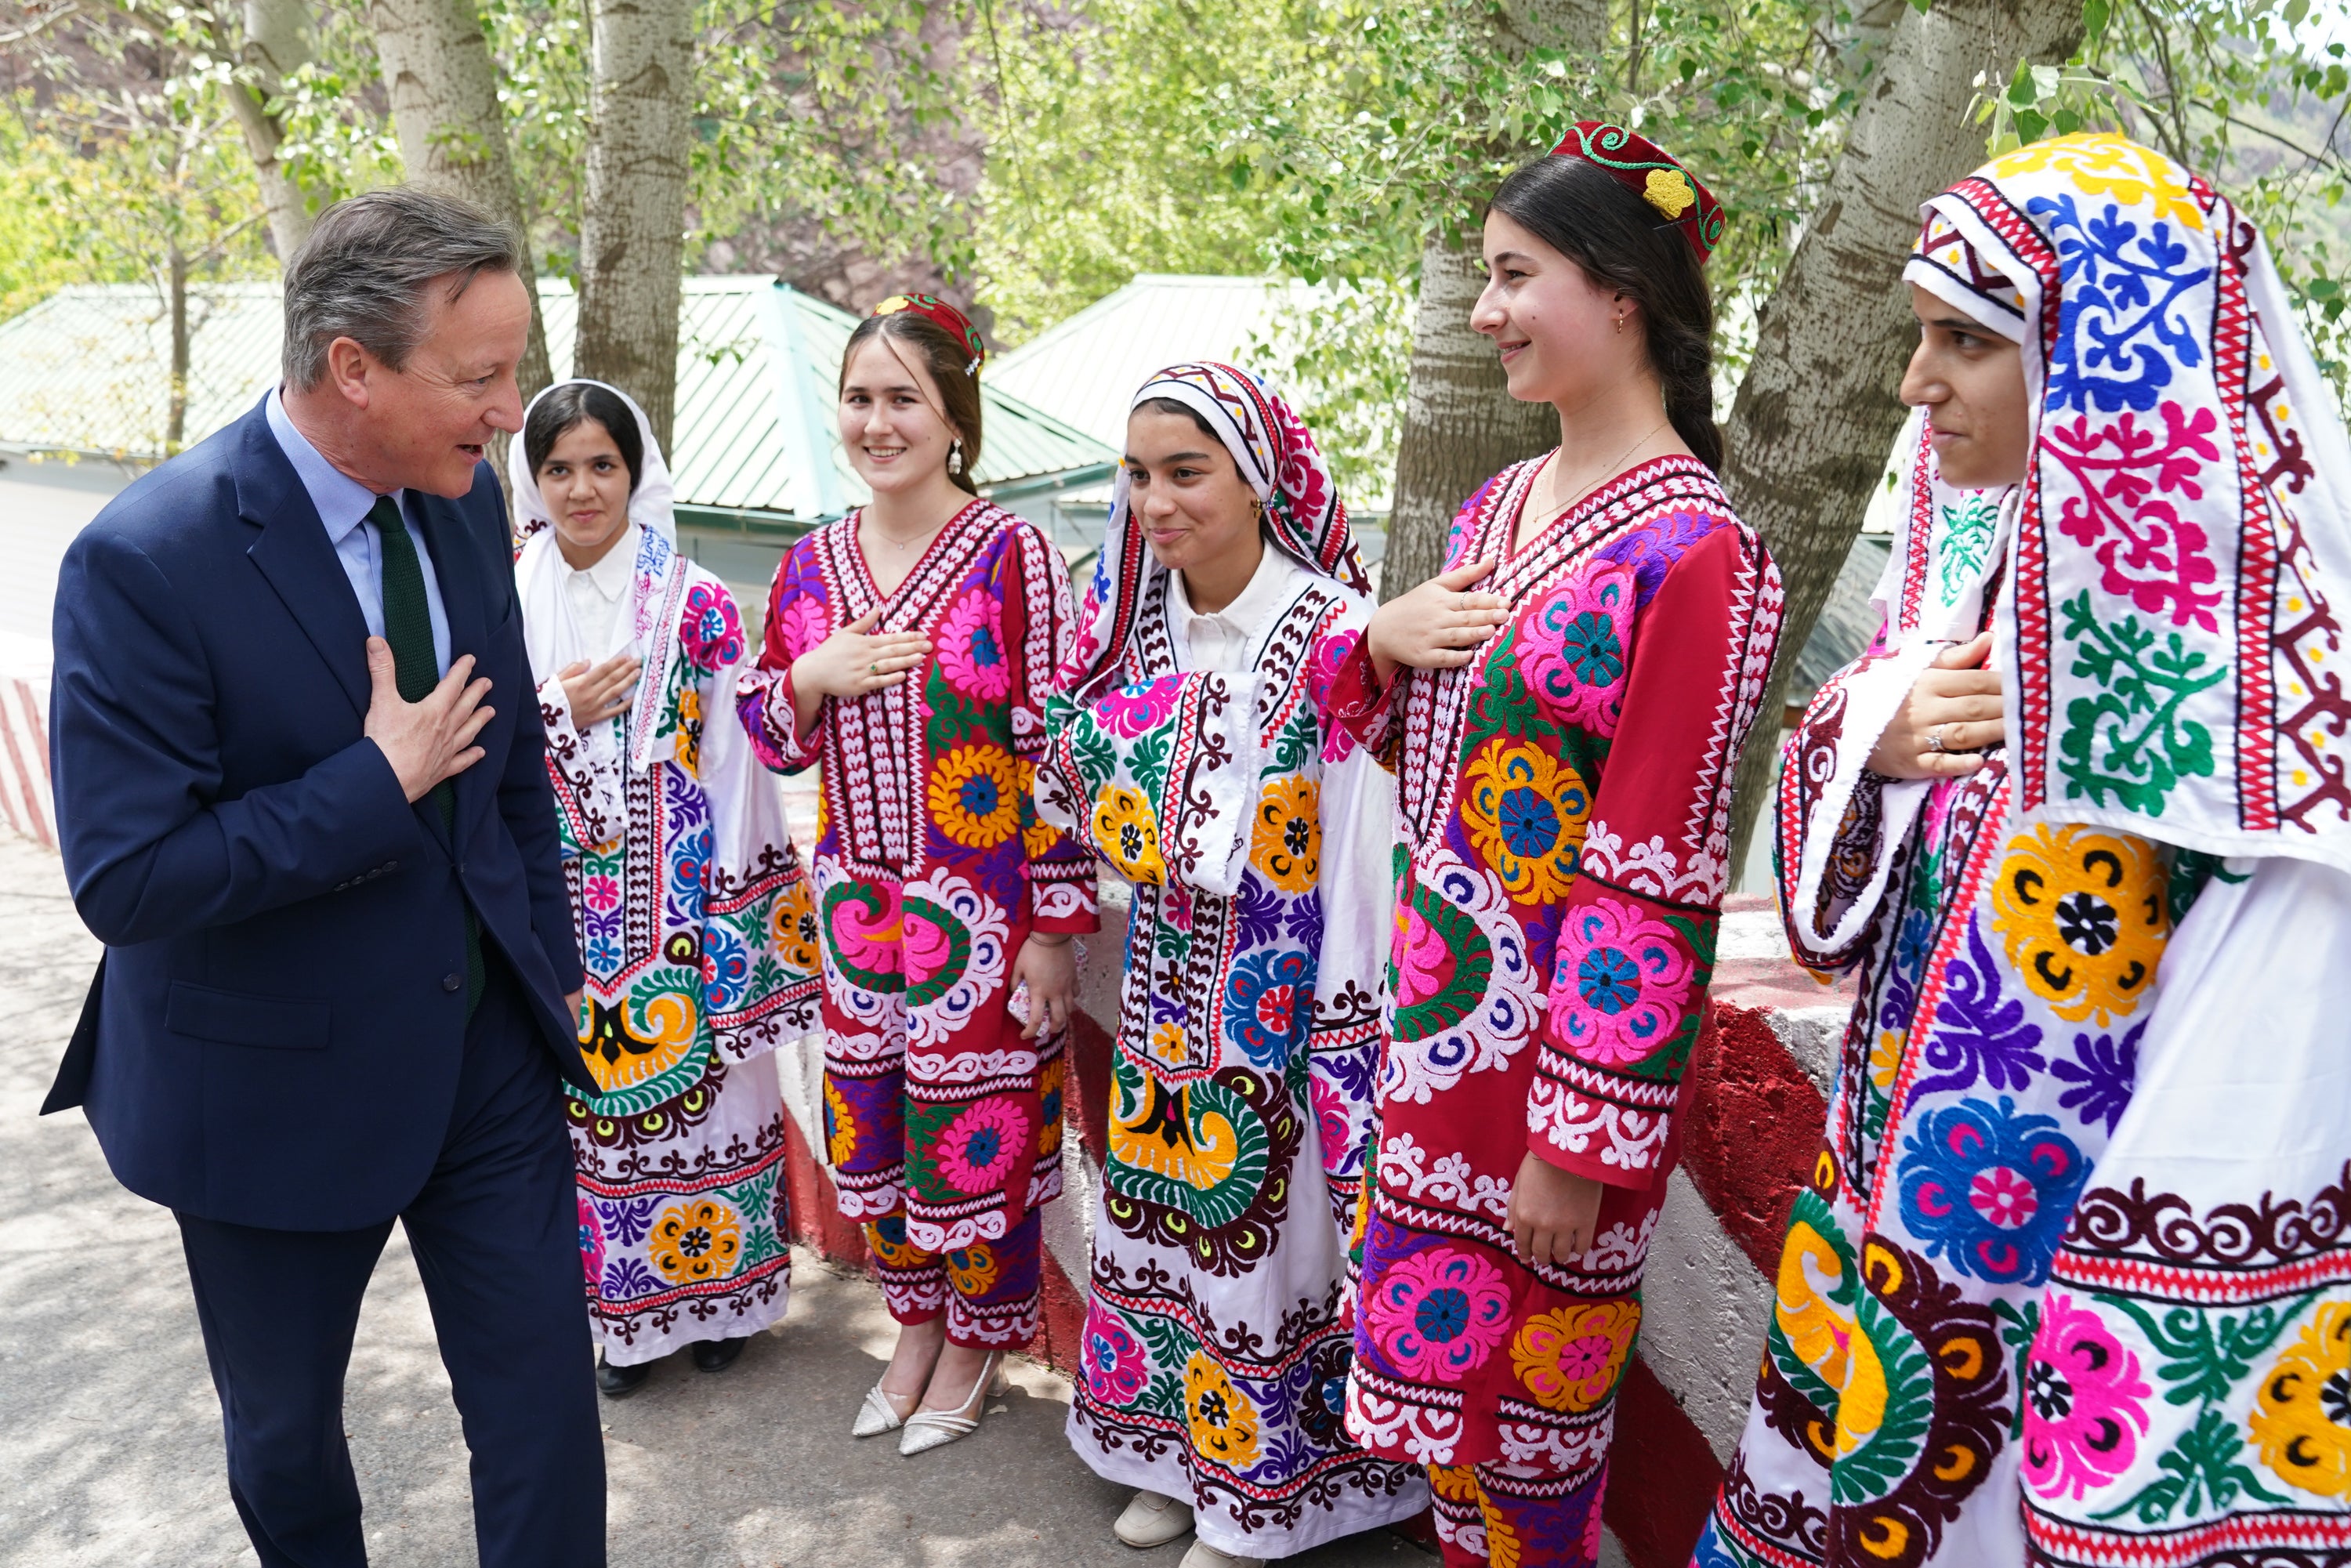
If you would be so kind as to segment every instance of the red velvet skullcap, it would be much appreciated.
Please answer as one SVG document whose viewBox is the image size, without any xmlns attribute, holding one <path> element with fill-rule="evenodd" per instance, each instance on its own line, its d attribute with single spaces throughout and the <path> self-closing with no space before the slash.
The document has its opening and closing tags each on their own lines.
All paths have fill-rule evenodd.
<svg viewBox="0 0 2351 1568">
<path fill-rule="evenodd" d="M 872 314 L 878 317 L 907 311 L 920 316 L 945 329 L 971 357 L 966 368 L 967 375 L 975 374 L 987 357 L 987 350 L 977 330 L 967 316 L 947 301 L 928 293 L 892 295 L 876 305 Z"/>
<path fill-rule="evenodd" d="M 1727 222 L 1719 203 L 1679 162 L 1637 133 L 1605 121 L 1580 121 L 1553 150 L 1552 155 L 1580 158 L 1604 170 L 1683 231 L 1703 263 L 1709 258 Z"/>
</svg>

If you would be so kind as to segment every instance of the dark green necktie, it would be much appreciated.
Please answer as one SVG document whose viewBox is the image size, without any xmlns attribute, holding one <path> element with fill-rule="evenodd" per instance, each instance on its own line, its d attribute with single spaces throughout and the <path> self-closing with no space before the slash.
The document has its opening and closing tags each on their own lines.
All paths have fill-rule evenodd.
<svg viewBox="0 0 2351 1568">
<path fill-rule="evenodd" d="M 381 544 L 381 604 L 385 638 L 394 657 L 396 688 L 402 701 L 416 703 L 429 695 L 441 680 L 422 567 L 395 497 L 379 497 L 369 513 Z M 482 995 L 485 978 L 477 922 L 469 904 L 465 912 L 467 1016 L 469 1019 Z M 435 785 L 428 796 L 445 831 L 453 826 L 455 804 L 453 785 L 445 779 Z"/>
</svg>

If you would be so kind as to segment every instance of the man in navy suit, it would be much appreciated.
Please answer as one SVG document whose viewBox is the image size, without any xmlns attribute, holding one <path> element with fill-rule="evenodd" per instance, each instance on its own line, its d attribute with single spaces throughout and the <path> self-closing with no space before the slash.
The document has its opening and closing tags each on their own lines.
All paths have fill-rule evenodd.
<svg viewBox="0 0 2351 1568">
<path fill-rule="evenodd" d="M 77 907 L 107 952 L 49 1107 L 81 1103 L 118 1180 L 175 1213 L 225 1424 L 230 1493 L 265 1568 L 333 1568 L 366 1563 L 359 1495 L 343 1435 L 342 1386 L 364 1289 L 396 1216 L 416 1256 L 470 1450 L 477 1544 L 485 1568 L 602 1564 L 605 1485 L 560 1080 L 591 1090 L 574 1040 L 580 967 L 513 582 L 505 505 L 484 447 L 522 423 L 516 374 L 530 319 L 514 236 L 453 200 L 392 188 L 330 207 L 286 269 L 284 381 L 245 417 L 122 492 L 71 546 L 61 571 L 54 622 L 53 773 L 64 857 Z"/>
</svg>

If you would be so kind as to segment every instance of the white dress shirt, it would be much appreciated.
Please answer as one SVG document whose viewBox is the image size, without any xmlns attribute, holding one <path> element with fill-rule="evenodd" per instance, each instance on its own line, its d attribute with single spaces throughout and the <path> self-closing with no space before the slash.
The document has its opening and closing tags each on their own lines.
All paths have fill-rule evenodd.
<svg viewBox="0 0 2351 1568">
<path fill-rule="evenodd" d="M 564 569 L 563 593 L 576 630 L 590 664 L 601 662 L 618 651 L 614 642 L 621 610 L 627 599 L 641 539 L 639 526 L 632 522 L 599 561 L 583 570 Z"/>
<path fill-rule="evenodd" d="M 1166 603 L 1176 654 L 1186 670 L 1239 673 L 1250 667 L 1249 649 L 1273 617 L 1295 598 L 1305 570 L 1272 540 L 1265 539 L 1259 566 L 1240 593 L 1221 611 L 1206 614 L 1192 610 L 1181 571 L 1170 573 Z"/>
<path fill-rule="evenodd" d="M 266 400 L 266 416 L 277 443 L 294 468 L 322 522 L 353 591 L 371 635 L 384 636 L 381 581 L 381 547 L 375 524 L 368 517 L 378 496 L 333 466 L 297 428 L 282 405 L 279 391 L 273 388 Z M 450 632 L 433 559 L 422 533 L 404 507 L 404 491 L 393 492 L 420 563 L 438 671 L 445 675 L 451 661 Z"/>
</svg>

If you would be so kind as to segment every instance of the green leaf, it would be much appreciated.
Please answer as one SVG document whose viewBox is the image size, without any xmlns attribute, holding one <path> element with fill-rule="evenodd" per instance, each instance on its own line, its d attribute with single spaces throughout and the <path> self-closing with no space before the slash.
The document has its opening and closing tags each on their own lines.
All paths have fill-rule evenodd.
<svg viewBox="0 0 2351 1568">
<path fill-rule="evenodd" d="M 2110 16 L 2109 0 L 2084 0 L 2083 14 L 2086 44 L 2094 45 L 2103 38 Z"/>
</svg>

